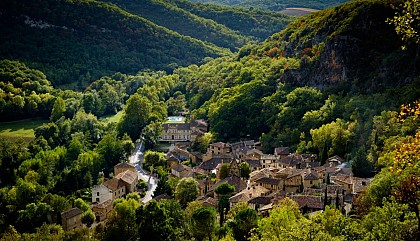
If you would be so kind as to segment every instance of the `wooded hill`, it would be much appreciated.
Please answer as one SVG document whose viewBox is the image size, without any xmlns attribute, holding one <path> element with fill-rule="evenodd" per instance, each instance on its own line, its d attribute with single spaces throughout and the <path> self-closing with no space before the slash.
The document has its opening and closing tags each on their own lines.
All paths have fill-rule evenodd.
<svg viewBox="0 0 420 241">
<path fill-rule="evenodd" d="M 261 39 L 270 35 L 272 31 L 278 31 L 283 27 L 288 18 L 278 14 L 265 15 L 261 12 L 255 12 L 256 16 L 261 16 L 262 20 L 254 21 L 253 29 L 271 29 L 263 34 L 259 33 L 255 36 L 249 35 L 249 31 L 243 34 L 236 29 L 232 30 L 227 27 L 212 20 L 197 16 L 186 10 L 164 1 L 145 1 L 139 2 L 113 1 L 117 4 L 125 5 L 127 12 L 116 5 L 102 1 L 88 0 L 67 1 L 61 0 L 27 1 L 23 0 L 15 1 L 7 0 L 1 2 L 0 7 L 0 58 L 18 60 L 44 72 L 54 85 L 78 82 L 90 82 L 102 76 L 118 72 L 135 74 L 138 70 L 150 69 L 171 71 L 178 66 L 184 66 L 194 63 L 200 64 L 205 57 L 217 57 L 230 54 L 228 48 L 235 50 L 251 40 Z M 240 13 L 238 18 L 248 19 L 254 17 L 254 12 L 249 13 L 230 9 L 231 11 Z M 269 21 L 271 25 L 266 26 Z"/>
<path fill-rule="evenodd" d="M 274 11 L 280 11 L 286 8 L 298 7 L 318 9 L 325 9 L 334 6 L 336 6 L 349 0 L 190 0 L 196 2 L 225 5 L 246 8 L 255 8 Z"/>
</svg>

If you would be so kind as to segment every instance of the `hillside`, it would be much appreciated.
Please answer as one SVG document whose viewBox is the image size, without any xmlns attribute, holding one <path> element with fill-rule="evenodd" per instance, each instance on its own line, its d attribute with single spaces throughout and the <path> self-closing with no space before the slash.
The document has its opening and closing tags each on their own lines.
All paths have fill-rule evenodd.
<svg viewBox="0 0 420 241">
<path fill-rule="evenodd" d="M 246 36 L 251 36 L 256 38 L 261 41 L 282 29 L 293 20 L 293 19 L 282 14 L 270 11 L 263 11 L 255 9 L 251 10 L 226 6 L 215 5 L 209 4 L 195 3 L 185 0 L 169 0 L 169 2 L 196 15 L 207 19 L 211 19 L 221 24 Z"/>
<path fill-rule="evenodd" d="M 174 66 L 200 63 L 204 57 L 215 57 L 227 54 L 226 50 L 190 37 L 183 36 L 175 32 L 159 26 L 146 19 L 126 12 L 114 5 L 91 0 L 65 1 L 46 0 L 42 1 L 15 1 L 8 0 L 0 2 L 0 58 L 21 60 L 29 66 L 43 71 L 55 85 L 74 82 L 89 82 L 102 76 L 116 72 L 133 73 L 145 68 L 171 70 Z"/>
<path fill-rule="evenodd" d="M 334 6 L 336 6 L 349 0 L 192 0 L 190 1 L 197 2 L 226 5 L 231 6 L 246 8 L 256 8 L 266 10 L 276 11 L 280 11 L 286 8 L 306 8 L 321 9 L 325 9 Z"/>
<path fill-rule="evenodd" d="M 260 56 L 265 55 L 272 57 L 292 57 L 300 60 L 301 68 L 286 72 L 282 79 L 283 81 L 300 85 L 308 85 L 323 88 L 327 86 L 333 86 L 357 92 L 377 92 L 390 87 L 395 87 L 406 83 L 406 79 L 413 75 L 415 51 L 401 51 L 402 42 L 395 32 L 391 25 L 386 23 L 387 18 L 392 18 L 395 11 L 388 2 L 378 1 L 353 1 L 341 6 L 314 13 L 305 18 L 301 18 L 288 26 L 285 30 L 271 37 L 255 50 Z"/>
<path fill-rule="evenodd" d="M 186 36 L 190 36 L 197 39 L 214 44 L 221 47 L 229 48 L 233 51 L 242 46 L 253 39 L 250 37 L 246 37 L 212 20 L 199 17 L 164 0 L 114 0 L 109 2 L 111 2 L 119 6 L 129 12 L 143 17 L 153 22 L 158 25 L 163 26 L 174 31 Z"/>
</svg>

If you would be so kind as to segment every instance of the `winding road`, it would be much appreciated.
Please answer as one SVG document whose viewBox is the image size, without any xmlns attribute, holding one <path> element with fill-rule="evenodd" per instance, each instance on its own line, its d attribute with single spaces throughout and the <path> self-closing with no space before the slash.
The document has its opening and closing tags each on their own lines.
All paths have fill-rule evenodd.
<svg viewBox="0 0 420 241">
<path fill-rule="evenodd" d="M 142 200 L 143 203 L 146 203 L 152 199 L 152 195 L 155 190 L 157 186 L 158 181 L 156 177 L 152 176 L 142 168 L 143 159 L 144 151 L 144 146 L 141 140 L 139 141 L 138 141 L 134 150 L 131 156 L 130 157 L 130 163 L 134 165 L 138 173 L 139 178 L 147 182 L 148 188 L 148 189 L 145 196 Z"/>
</svg>

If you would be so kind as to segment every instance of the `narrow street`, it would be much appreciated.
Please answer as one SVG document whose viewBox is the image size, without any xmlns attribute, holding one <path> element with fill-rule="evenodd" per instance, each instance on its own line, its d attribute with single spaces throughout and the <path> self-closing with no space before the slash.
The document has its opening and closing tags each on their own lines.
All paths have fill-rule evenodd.
<svg viewBox="0 0 420 241">
<path fill-rule="evenodd" d="M 148 189 L 146 193 L 146 195 L 142 200 L 143 203 L 146 203 L 152 199 L 152 195 L 157 186 L 158 181 L 156 177 L 150 176 L 149 173 L 142 169 L 144 146 L 141 140 L 136 145 L 132 155 L 130 157 L 130 163 L 134 165 L 138 173 L 139 178 L 145 181 L 148 185 Z"/>
</svg>

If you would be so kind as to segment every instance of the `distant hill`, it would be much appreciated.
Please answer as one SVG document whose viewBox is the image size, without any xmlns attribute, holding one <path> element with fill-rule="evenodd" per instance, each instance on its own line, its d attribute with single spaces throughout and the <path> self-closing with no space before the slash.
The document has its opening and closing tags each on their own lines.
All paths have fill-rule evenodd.
<svg viewBox="0 0 420 241">
<path fill-rule="evenodd" d="M 230 54 L 249 42 L 261 41 L 283 28 L 290 22 L 291 18 L 279 13 L 243 10 L 230 7 L 211 6 L 191 3 L 183 0 L 76 0 L 72 1 L 60 0 L 17 0 L 0 1 L 0 59 L 9 59 L 22 61 L 30 67 L 41 70 L 54 85 L 72 84 L 77 83 L 82 86 L 102 76 L 118 72 L 133 74 L 141 70 L 150 69 L 171 71 L 179 66 L 203 63 L 203 59 L 207 57 L 213 58 Z"/>
<path fill-rule="evenodd" d="M 280 11 L 289 8 L 301 8 L 324 9 L 334 6 L 336 6 L 340 4 L 349 1 L 347 0 L 192 0 L 190 1 L 197 2 L 205 3 L 218 4 L 232 6 L 246 8 L 256 8 L 266 10 L 276 11 Z"/>
<path fill-rule="evenodd" d="M 0 2 L 0 58 L 14 59 L 24 61 L 29 67 L 41 69 L 55 85 L 79 81 L 92 81 L 102 76 L 116 72 L 133 73 L 145 68 L 170 70 L 179 65 L 187 65 L 200 62 L 204 57 L 215 57 L 228 54 L 227 50 L 169 30 L 143 18 L 127 12 L 112 4 L 90 0 L 84 0 L 66 1 L 62 0 L 24 1 L 5 0 Z"/>
<path fill-rule="evenodd" d="M 374 92 L 387 87 L 400 85 L 404 83 L 408 77 L 413 75 L 415 55 L 415 51 L 402 51 L 401 47 L 403 44 L 392 26 L 386 23 L 387 18 L 392 18 L 395 12 L 389 1 L 375 0 L 367 1 L 351 1 L 345 4 L 311 14 L 292 23 L 284 30 L 268 38 L 255 52 L 262 53 L 269 55 L 276 53 L 272 57 L 281 56 L 297 58 L 301 60 L 301 68 L 286 72 L 282 79 L 288 82 L 294 82 L 301 85 L 308 85 L 321 87 L 331 85 L 335 86 L 342 85 L 349 89 L 353 88 L 365 92 Z"/>
<path fill-rule="evenodd" d="M 281 13 L 290 16 L 305 16 L 311 13 L 318 11 L 318 10 L 307 8 L 287 8 L 279 12 Z"/>
<path fill-rule="evenodd" d="M 226 6 L 215 5 L 209 4 L 195 3 L 185 0 L 168 0 L 169 2 L 196 15 L 207 19 L 211 19 L 220 24 L 224 25 L 233 30 L 235 30 L 246 36 L 251 36 L 263 41 L 268 37 L 282 29 L 294 19 L 276 12 L 268 11 L 263 11 L 256 9 L 251 10 Z"/>
</svg>

